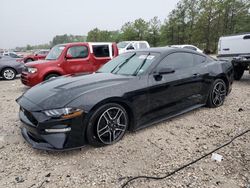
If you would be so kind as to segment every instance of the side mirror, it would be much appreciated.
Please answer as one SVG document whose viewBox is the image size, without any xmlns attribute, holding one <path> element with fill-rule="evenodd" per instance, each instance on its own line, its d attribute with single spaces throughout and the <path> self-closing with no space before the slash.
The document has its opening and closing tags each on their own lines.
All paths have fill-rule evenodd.
<svg viewBox="0 0 250 188">
<path fill-rule="evenodd" d="M 170 74 L 175 72 L 175 70 L 171 68 L 163 68 L 159 70 L 158 73 L 159 75 Z"/>
<path fill-rule="evenodd" d="M 154 73 L 154 77 L 156 81 L 161 81 L 162 79 L 162 75 L 174 73 L 176 71 L 174 69 L 170 68 L 161 68 L 163 69 L 158 69 L 160 70 L 156 71 L 156 73 Z"/>
<path fill-rule="evenodd" d="M 66 59 L 73 59 L 73 56 L 71 54 L 67 54 L 66 57 Z"/>
</svg>

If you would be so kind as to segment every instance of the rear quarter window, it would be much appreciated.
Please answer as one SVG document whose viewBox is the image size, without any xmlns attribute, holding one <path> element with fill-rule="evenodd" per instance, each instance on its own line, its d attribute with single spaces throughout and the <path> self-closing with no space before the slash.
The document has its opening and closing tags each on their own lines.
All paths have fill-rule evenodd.
<svg viewBox="0 0 250 188">
<path fill-rule="evenodd" d="M 110 57 L 110 55 L 109 46 L 107 45 L 95 45 L 91 46 L 93 47 L 93 52 L 95 57 Z"/>
<path fill-rule="evenodd" d="M 246 35 L 242 38 L 245 40 L 250 39 L 250 35 Z"/>
<path fill-rule="evenodd" d="M 148 48 L 147 44 L 145 43 L 139 43 L 139 47 L 140 49 L 144 49 Z"/>
</svg>

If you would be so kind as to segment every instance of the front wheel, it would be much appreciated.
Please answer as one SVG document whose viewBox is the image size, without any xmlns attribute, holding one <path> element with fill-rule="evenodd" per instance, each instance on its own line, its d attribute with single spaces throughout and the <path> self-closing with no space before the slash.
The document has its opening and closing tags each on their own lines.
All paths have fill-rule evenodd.
<svg viewBox="0 0 250 188">
<path fill-rule="evenodd" d="M 111 103 L 102 106 L 97 109 L 93 114 L 89 121 L 87 129 L 87 138 L 90 145 L 97 146 L 97 147 L 114 144 L 115 143 L 122 139 L 128 127 L 129 121 L 128 116 L 126 110 L 120 105 L 115 103 Z"/>
<path fill-rule="evenodd" d="M 2 77 L 6 80 L 11 80 L 15 79 L 16 75 L 16 71 L 14 69 L 10 68 L 5 68 L 2 72 Z"/>
<path fill-rule="evenodd" d="M 210 90 L 209 95 L 207 102 L 207 106 L 211 108 L 215 108 L 223 105 L 227 92 L 227 87 L 225 83 L 222 79 L 216 79 L 213 84 Z"/>
</svg>

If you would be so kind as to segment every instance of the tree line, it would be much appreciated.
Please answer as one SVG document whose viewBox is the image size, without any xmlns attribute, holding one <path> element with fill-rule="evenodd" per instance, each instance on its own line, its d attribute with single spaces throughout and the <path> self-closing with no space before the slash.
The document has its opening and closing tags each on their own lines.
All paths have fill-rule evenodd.
<svg viewBox="0 0 250 188">
<path fill-rule="evenodd" d="M 171 11 L 167 18 L 162 22 L 157 16 L 148 21 L 140 18 L 132 22 L 128 22 L 123 25 L 120 30 L 113 31 L 103 30 L 96 28 L 88 32 L 87 37 L 83 36 L 63 35 L 55 36 L 48 46 L 52 47 L 57 44 L 71 42 L 87 41 L 96 42 L 117 42 L 127 40 L 147 40 L 152 47 L 160 46 L 164 46 L 176 44 L 192 44 L 212 52 L 216 52 L 217 48 L 217 44 L 220 36 L 241 33 L 250 32 L 250 4 L 249 0 L 180 0 L 177 4 L 175 9 Z"/>
</svg>

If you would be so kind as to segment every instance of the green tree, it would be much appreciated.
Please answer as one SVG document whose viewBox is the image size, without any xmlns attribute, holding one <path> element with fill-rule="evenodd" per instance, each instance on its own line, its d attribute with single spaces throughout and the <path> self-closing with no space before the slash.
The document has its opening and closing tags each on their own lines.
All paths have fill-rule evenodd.
<svg viewBox="0 0 250 188">
<path fill-rule="evenodd" d="M 136 40 L 146 40 L 149 34 L 149 23 L 144 20 L 140 18 L 136 20 L 135 21 L 133 25 L 134 29 L 136 33 Z"/>
<path fill-rule="evenodd" d="M 158 17 L 155 17 L 149 21 L 149 35 L 148 40 L 151 45 L 151 46 L 155 47 L 158 46 L 158 45 L 160 41 L 160 32 L 161 22 Z"/>
<path fill-rule="evenodd" d="M 100 30 L 97 28 L 94 29 L 88 32 L 87 39 L 88 42 L 95 42 L 99 41 Z"/>
<path fill-rule="evenodd" d="M 128 22 L 124 24 L 121 29 L 121 39 L 124 40 L 135 40 L 137 39 L 137 35 L 136 31 L 134 27 L 134 23 L 132 22 Z"/>
</svg>

